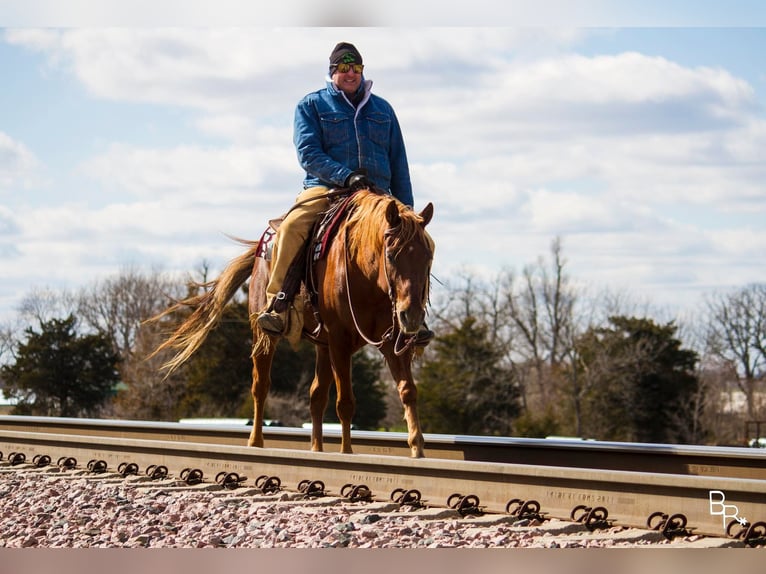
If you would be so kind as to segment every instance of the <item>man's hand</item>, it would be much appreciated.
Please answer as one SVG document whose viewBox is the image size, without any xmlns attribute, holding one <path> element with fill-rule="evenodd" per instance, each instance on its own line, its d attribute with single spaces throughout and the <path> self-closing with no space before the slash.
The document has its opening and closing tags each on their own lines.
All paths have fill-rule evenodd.
<svg viewBox="0 0 766 574">
<path fill-rule="evenodd" d="M 367 178 L 366 173 L 359 171 L 355 171 L 348 177 L 344 185 L 354 192 L 362 189 L 372 189 L 375 185 Z"/>
</svg>

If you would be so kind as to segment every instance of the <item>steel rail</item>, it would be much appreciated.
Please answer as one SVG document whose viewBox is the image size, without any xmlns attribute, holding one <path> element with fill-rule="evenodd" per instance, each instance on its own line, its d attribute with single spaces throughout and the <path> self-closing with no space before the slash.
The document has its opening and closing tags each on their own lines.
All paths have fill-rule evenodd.
<svg viewBox="0 0 766 574">
<path fill-rule="evenodd" d="M 699 476 L 766 480 L 766 449 L 628 443 L 557 439 L 538 439 L 426 434 L 426 457 L 442 459 L 647 472 Z M 246 444 L 250 429 L 246 424 L 194 424 L 159 422 L 19 416 L 0 416 L 0 430 L 14 430 L 63 434 L 77 434 L 130 439 L 134 438 L 176 442 L 196 442 L 240 446 Z M 411 454 L 406 442 L 406 433 L 361 431 L 353 430 L 352 437 L 354 452 L 358 454 L 387 455 L 407 457 Z M 264 427 L 265 447 L 309 450 L 311 430 L 285 427 Z M 340 432 L 335 430 L 325 430 L 325 450 L 330 452 L 339 450 Z"/>
<path fill-rule="evenodd" d="M 535 501 L 544 515 L 570 520 L 577 509 L 604 509 L 604 518 L 618 525 L 646 528 L 650 516 L 683 516 L 686 529 L 696 533 L 721 537 L 726 535 L 727 523 L 736 514 L 752 523 L 766 520 L 766 482 L 752 479 L 698 476 L 441 459 L 415 459 L 386 455 L 323 453 L 274 448 L 255 449 L 250 447 L 205 443 L 1 430 L 0 448 L 4 453 L 23 452 L 29 461 L 38 455 L 48 455 L 54 462 L 62 457 L 75 457 L 83 467 L 90 460 L 103 460 L 110 469 L 132 462 L 138 465 L 164 465 L 175 477 L 188 468 L 199 469 L 208 480 L 222 472 L 255 478 L 261 476 L 277 476 L 286 489 L 305 481 L 321 481 L 329 492 L 338 493 L 348 484 L 366 485 L 377 499 L 387 499 L 394 490 L 418 491 L 426 505 L 447 506 L 452 496 L 475 497 L 478 508 L 486 512 L 505 513 L 511 500 Z"/>
</svg>

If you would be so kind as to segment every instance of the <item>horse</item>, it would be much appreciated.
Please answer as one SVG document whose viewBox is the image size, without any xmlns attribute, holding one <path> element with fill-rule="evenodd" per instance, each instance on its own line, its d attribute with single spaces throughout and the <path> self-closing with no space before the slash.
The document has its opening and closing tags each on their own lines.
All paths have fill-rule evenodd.
<svg viewBox="0 0 766 574">
<path fill-rule="evenodd" d="M 313 276 L 317 291 L 313 301 L 305 297 L 305 287 L 301 290 L 302 305 L 296 305 L 303 320 L 302 336 L 315 344 L 315 375 L 309 390 L 312 451 L 323 451 L 322 419 L 329 400 L 329 390 L 333 380 L 337 391 L 336 412 L 341 424 L 341 453 L 352 453 L 350 428 L 356 405 L 351 380 L 351 357 L 357 351 L 369 343 L 379 349 L 397 386 L 408 431 L 407 441 L 412 457 L 424 457 L 424 442 L 417 411 L 417 390 L 413 379 L 412 362 L 416 352 L 415 335 L 423 323 L 429 298 L 430 274 L 435 245 L 425 228 L 434 215 L 431 202 L 419 214 L 390 195 L 361 189 L 348 198 L 348 213 L 339 225 L 325 255 L 314 264 Z M 248 446 L 263 447 L 264 407 L 271 382 L 270 371 L 276 348 L 276 338 L 260 330 L 255 319 L 265 304 L 265 291 L 270 263 L 259 255 L 260 242 L 239 239 L 250 249 L 229 263 L 217 279 L 197 286 L 204 287 L 202 293 L 176 303 L 154 319 L 164 316 L 182 307 L 191 307 L 194 312 L 155 350 L 174 349 L 177 354 L 163 366 L 169 373 L 187 360 L 199 347 L 220 318 L 226 304 L 249 278 L 248 305 L 253 336 L 251 392 L 254 404 L 253 428 L 248 440 Z"/>
</svg>

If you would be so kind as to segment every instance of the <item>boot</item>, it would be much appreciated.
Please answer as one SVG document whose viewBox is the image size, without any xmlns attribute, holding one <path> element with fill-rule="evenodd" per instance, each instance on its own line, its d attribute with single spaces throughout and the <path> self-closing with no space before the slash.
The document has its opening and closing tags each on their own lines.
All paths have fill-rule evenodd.
<svg viewBox="0 0 766 574">
<path fill-rule="evenodd" d="M 288 309 L 283 309 L 281 312 L 274 309 L 276 302 L 285 298 L 285 293 L 280 291 L 277 295 L 275 299 L 271 301 L 264 312 L 257 317 L 256 322 L 261 330 L 265 333 L 272 336 L 280 336 L 285 333 L 287 326 L 287 317 Z"/>
<path fill-rule="evenodd" d="M 256 321 L 260 329 L 265 333 L 272 336 L 280 336 L 284 334 L 286 327 L 286 313 L 279 313 L 275 311 L 265 311 L 258 316 Z"/>
</svg>

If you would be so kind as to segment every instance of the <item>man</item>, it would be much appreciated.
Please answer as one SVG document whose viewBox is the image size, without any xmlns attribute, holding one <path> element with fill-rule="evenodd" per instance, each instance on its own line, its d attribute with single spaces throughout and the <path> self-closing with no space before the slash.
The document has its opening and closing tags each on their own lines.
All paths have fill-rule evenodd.
<svg viewBox="0 0 766 574">
<path fill-rule="evenodd" d="M 325 88 L 306 95 L 296 106 L 294 125 L 294 141 L 300 165 L 306 172 L 303 191 L 280 225 L 272 254 L 272 269 L 267 290 L 267 310 L 259 315 L 257 322 L 262 330 L 273 335 L 282 335 L 287 327 L 286 312 L 273 311 L 273 302 L 294 295 L 284 293 L 283 287 L 287 270 L 304 245 L 315 221 L 330 205 L 327 195 L 331 188 L 348 187 L 354 190 L 373 186 L 389 192 L 406 205 L 413 207 L 413 198 L 406 152 L 399 123 L 391 105 L 382 98 L 371 93 L 372 81 L 363 79 L 363 58 L 353 44 L 342 42 L 335 46 L 329 58 L 329 74 Z M 417 344 L 426 345 L 434 334 L 424 326 L 417 336 Z"/>
</svg>

